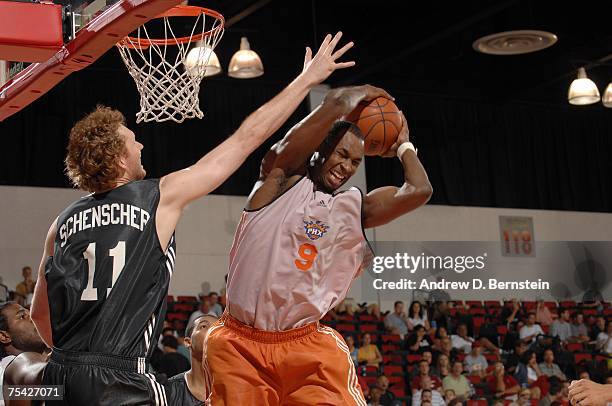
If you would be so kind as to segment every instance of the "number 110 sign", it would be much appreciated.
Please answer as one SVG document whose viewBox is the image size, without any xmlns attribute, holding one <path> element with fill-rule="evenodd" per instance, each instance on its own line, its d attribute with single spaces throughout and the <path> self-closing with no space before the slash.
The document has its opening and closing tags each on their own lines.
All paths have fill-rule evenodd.
<svg viewBox="0 0 612 406">
<path fill-rule="evenodd" d="M 533 227 L 533 217 L 500 216 L 500 233 L 502 256 L 521 257 L 535 257 L 535 243 Z"/>
</svg>

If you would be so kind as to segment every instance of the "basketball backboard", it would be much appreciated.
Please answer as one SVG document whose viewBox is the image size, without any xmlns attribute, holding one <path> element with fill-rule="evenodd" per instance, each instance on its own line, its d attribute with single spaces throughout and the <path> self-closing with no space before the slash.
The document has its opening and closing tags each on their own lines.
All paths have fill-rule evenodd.
<svg viewBox="0 0 612 406">
<path fill-rule="evenodd" d="M 44 44 L 48 38 L 40 35 L 33 40 L 33 44 L 27 43 L 25 50 L 38 55 L 38 59 L 28 54 L 23 60 L 37 61 L 29 64 L 2 63 L 0 77 L 0 121 L 16 113 L 43 95 L 70 74 L 87 67 L 114 46 L 120 40 L 151 19 L 180 3 L 182 0 L 57 0 L 53 3 L 10 2 L 4 9 L 9 11 L 0 15 L 0 27 L 8 27 L 5 23 L 9 21 L 18 28 L 36 26 L 25 9 L 35 7 L 39 12 L 43 8 L 54 8 L 56 17 L 59 7 L 61 30 L 54 30 L 57 35 L 53 48 L 36 46 L 39 42 Z M 21 58 L 24 50 L 9 43 L 5 48 L 12 50 L 2 59 Z M 41 50 L 54 52 L 48 57 L 39 55 Z M 60 28 L 57 23 L 53 26 L 47 24 L 43 27 Z M 42 13 L 42 17 L 49 18 L 48 13 Z M 10 31 L 15 38 L 15 32 Z M 21 24 L 24 19 L 29 20 Z"/>
</svg>

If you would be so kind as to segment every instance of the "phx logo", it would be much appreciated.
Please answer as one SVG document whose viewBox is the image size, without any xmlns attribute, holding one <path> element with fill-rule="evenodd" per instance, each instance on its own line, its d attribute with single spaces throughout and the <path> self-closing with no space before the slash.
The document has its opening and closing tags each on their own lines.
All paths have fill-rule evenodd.
<svg viewBox="0 0 612 406">
<path fill-rule="evenodd" d="M 305 235 L 311 240 L 316 240 L 324 236 L 327 231 L 329 230 L 329 226 L 326 225 L 320 221 L 305 221 L 304 219 L 304 223 Z"/>
</svg>

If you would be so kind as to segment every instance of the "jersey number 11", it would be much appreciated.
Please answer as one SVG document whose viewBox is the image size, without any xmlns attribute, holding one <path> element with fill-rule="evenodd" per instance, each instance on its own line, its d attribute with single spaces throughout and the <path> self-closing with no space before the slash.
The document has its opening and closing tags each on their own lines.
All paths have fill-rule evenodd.
<svg viewBox="0 0 612 406">
<path fill-rule="evenodd" d="M 82 291 L 81 300 L 86 301 L 93 301 L 98 300 L 98 289 L 93 287 L 94 278 L 96 270 L 96 242 L 91 242 L 83 253 L 83 255 L 87 261 L 88 265 L 88 274 L 87 287 Z M 119 241 L 115 247 L 109 250 L 109 256 L 113 257 L 113 265 L 111 286 L 107 288 L 106 297 L 109 295 L 116 281 L 123 269 L 125 264 L 125 241 Z"/>
</svg>

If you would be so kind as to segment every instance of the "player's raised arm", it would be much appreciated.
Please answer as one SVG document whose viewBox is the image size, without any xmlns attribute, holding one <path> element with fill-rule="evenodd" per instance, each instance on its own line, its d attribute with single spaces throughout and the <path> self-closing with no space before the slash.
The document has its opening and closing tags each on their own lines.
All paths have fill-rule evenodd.
<svg viewBox="0 0 612 406">
<path fill-rule="evenodd" d="M 252 152 L 275 132 L 284 123 L 300 104 L 312 88 L 323 81 L 336 69 L 353 66 L 355 62 L 336 63 L 333 56 L 338 57 L 351 47 L 352 42 L 333 54 L 333 50 L 341 36 L 341 32 L 332 38 L 330 34 L 326 37 L 316 55 L 311 59 L 311 50 L 307 49 L 305 58 L 306 64 L 300 75 L 279 94 L 247 117 L 235 133 L 189 168 L 172 173 L 162 178 L 160 185 L 161 191 L 160 208 L 170 222 L 169 231 L 174 229 L 171 223 L 175 224 L 183 207 L 188 203 L 211 192 L 227 179 L 244 161 Z"/>
<path fill-rule="evenodd" d="M 45 268 L 48 258 L 53 255 L 57 224 L 57 218 L 49 228 L 46 238 L 42 258 L 39 267 L 38 277 L 33 296 L 31 308 L 30 312 L 30 316 L 40 336 L 45 344 L 50 348 L 53 346 L 49 304 L 47 290 L 47 285 L 45 275 Z"/>
<path fill-rule="evenodd" d="M 402 112 L 403 126 L 397 141 L 384 156 L 389 157 L 398 156 L 404 169 L 405 182 L 401 187 L 389 186 L 378 188 L 369 193 L 364 200 L 364 226 L 368 228 L 382 225 L 425 204 L 431 196 L 433 191 L 426 172 L 419 160 L 413 145 L 409 141 L 409 134 L 407 122 Z"/>
</svg>

